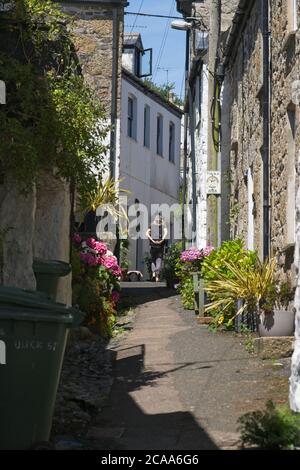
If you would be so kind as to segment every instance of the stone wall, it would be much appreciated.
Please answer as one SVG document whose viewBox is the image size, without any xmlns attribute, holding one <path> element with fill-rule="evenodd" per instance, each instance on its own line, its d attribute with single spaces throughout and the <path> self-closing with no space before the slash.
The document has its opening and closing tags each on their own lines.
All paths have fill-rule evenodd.
<svg viewBox="0 0 300 470">
<path fill-rule="evenodd" d="M 222 160 L 230 159 L 230 172 L 222 177 L 230 183 L 230 234 L 232 238 L 243 238 L 247 245 L 248 239 L 248 221 L 249 217 L 248 208 L 249 191 L 248 186 L 248 171 L 251 169 L 254 187 L 253 199 L 254 203 L 254 226 L 253 241 L 255 249 L 262 255 L 262 225 L 263 209 L 262 186 L 262 158 L 261 149 L 263 142 L 262 97 L 262 46 L 261 13 L 260 2 L 256 2 L 239 43 L 236 54 L 232 59 L 226 74 L 224 86 L 224 98 L 223 103 L 224 115 L 229 117 L 229 128 L 224 128 L 222 147 Z"/>
<path fill-rule="evenodd" d="M 11 179 L 7 178 L 0 187 L 0 240 L 1 266 L 0 270 L 1 284 L 28 289 L 35 289 L 36 283 L 32 267 L 33 257 L 33 246 L 32 241 L 33 237 L 36 203 L 36 194 L 35 187 L 28 191 L 26 195 L 20 193 Z"/>
<path fill-rule="evenodd" d="M 76 51 L 83 74 L 87 83 L 91 86 L 94 91 L 96 96 L 100 99 L 109 118 L 111 111 L 112 83 L 113 57 L 113 13 L 117 6 L 107 4 L 99 5 L 88 5 L 80 6 L 75 3 L 73 4 L 61 2 L 63 10 L 74 18 L 72 30 L 74 37 L 74 42 Z M 117 93 L 118 109 L 118 115 L 120 115 L 121 75 L 121 65 L 124 21 L 123 8 L 118 8 L 118 29 L 117 33 L 118 63 L 118 89 Z"/>
<path fill-rule="evenodd" d="M 231 237 L 239 236 L 247 240 L 249 236 L 249 195 L 247 176 L 250 167 L 254 181 L 254 247 L 261 255 L 263 246 L 263 202 L 262 198 L 263 184 L 262 164 L 263 124 L 262 116 L 263 108 L 263 89 L 262 17 L 261 2 L 256 1 L 249 15 L 240 39 L 237 43 L 237 54 L 232 58 L 225 82 L 225 86 L 231 93 L 233 99 L 225 103 L 225 109 L 230 109 L 230 132 L 225 132 L 223 146 L 228 153 L 229 141 L 231 148 Z M 271 59 L 272 63 L 271 84 L 271 146 L 270 169 L 271 185 L 270 189 L 271 217 L 271 255 L 276 255 L 283 278 L 288 271 L 290 277 L 294 280 L 293 256 L 295 236 L 295 196 L 297 185 L 295 166 L 296 156 L 299 150 L 300 138 L 298 125 L 299 113 L 293 101 L 292 85 L 299 75 L 299 61 L 295 60 L 299 49 L 299 42 L 297 35 L 291 34 L 289 29 L 287 0 L 272 1 L 271 18 Z"/>
<path fill-rule="evenodd" d="M 272 203 L 271 226 L 271 241 L 272 253 L 277 255 L 283 273 L 293 268 L 293 255 L 295 239 L 295 201 L 297 185 L 296 170 L 296 161 L 300 146 L 300 135 L 298 106 L 295 106 L 292 89 L 293 82 L 299 79 L 300 61 L 295 59 L 300 49 L 298 35 L 289 34 L 288 15 L 288 0 L 274 0 L 272 4 L 272 63 L 273 67 L 272 82 L 272 105 L 271 109 L 272 119 L 271 166 L 271 185 Z M 290 121 L 294 121 L 295 130 L 293 139 Z M 300 3 L 298 6 L 300 15 Z"/>
<path fill-rule="evenodd" d="M 70 258 L 70 231 L 71 201 L 70 188 L 68 183 L 54 177 L 51 173 L 47 172 L 39 178 L 36 188 L 36 206 L 33 241 L 33 253 L 34 257 L 46 260 L 57 260 L 69 262 Z M 68 304 L 72 304 L 71 279 L 71 275 L 59 279 L 58 295 L 56 300 Z"/>
<path fill-rule="evenodd" d="M 222 8 L 221 15 L 222 13 L 221 20 L 221 28 L 222 32 L 226 31 L 230 26 L 232 19 L 237 7 L 239 0 L 227 0 L 221 3 Z M 194 16 L 199 17 L 203 20 L 203 25 L 209 29 L 210 19 L 209 10 L 210 12 L 210 6 L 211 0 L 207 0 L 202 3 L 194 2 L 192 11 L 193 11 Z"/>
</svg>

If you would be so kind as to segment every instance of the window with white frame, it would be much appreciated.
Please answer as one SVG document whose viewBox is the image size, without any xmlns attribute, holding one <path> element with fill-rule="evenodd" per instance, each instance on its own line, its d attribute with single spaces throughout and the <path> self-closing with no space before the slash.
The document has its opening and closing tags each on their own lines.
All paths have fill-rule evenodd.
<svg viewBox="0 0 300 470">
<path fill-rule="evenodd" d="M 137 102 L 136 98 L 132 95 L 131 95 L 129 96 L 128 97 L 128 124 L 127 133 L 128 137 L 133 138 L 131 139 L 137 140 Z"/>
<path fill-rule="evenodd" d="M 298 27 L 297 14 L 297 0 L 287 0 L 287 6 L 288 26 L 288 32 L 291 33 L 297 31 Z"/>
<path fill-rule="evenodd" d="M 175 162 L 175 124 L 172 122 L 170 122 L 169 125 L 169 161 L 173 163 Z"/>
<path fill-rule="evenodd" d="M 163 156 L 163 116 L 159 114 L 157 117 L 157 134 L 156 151 L 158 155 Z"/>
<path fill-rule="evenodd" d="M 150 107 L 147 105 L 145 105 L 144 110 L 144 147 L 150 148 Z"/>
</svg>

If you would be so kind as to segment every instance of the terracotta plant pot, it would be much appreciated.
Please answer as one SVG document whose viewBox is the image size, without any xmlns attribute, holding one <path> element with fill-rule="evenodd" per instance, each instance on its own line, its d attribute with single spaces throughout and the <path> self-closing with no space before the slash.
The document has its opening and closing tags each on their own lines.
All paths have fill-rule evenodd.
<svg viewBox="0 0 300 470">
<path fill-rule="evenodd" d="M 295 312 L 292 310 L 274 310 L 273 312 L 267 313 L 262 312 L 259 316 L 259 324 L 258 328 L 259 334 L 262 337 L 287 336 L 293 336 L 295 328 Z"/>
</svg>

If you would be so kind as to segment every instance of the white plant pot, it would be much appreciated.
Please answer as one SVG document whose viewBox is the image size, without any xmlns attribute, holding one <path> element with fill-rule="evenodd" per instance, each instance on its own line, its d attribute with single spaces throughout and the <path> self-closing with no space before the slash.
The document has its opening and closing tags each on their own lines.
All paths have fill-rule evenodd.
<svg viewBox="0 0 300 470">
<path fill-rule="evenodd" d="M 260 313 L 259 318 L 259 324 L 258 329 L 260 337 L 293 336 L 295 329 L 295 312 L 292 310 L 274 310 L 273 312 L 267 313 Z"/>
</svg>

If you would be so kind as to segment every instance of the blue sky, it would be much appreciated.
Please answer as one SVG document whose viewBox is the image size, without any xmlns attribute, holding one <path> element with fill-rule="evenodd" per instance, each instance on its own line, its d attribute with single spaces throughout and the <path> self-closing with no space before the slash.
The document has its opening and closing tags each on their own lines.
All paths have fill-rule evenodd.
<svg viewBox="0 0 300 470">
<path fill-rule="evenodd" d="M 133 32 L 139 32 L 142 37 L 144 48 L 153 48 L 153 69 L 154 73 L 152 79 L 159 84 L 164 84 L 167 80 L 167 73 L 166 69 L 168 69 L 169 82 L 174 82 L 176 86 L 175 92 L 180 96 L 184 91 L 183 79 L 184 75 L 185 53 L 185 32 L 171 29 L 170 24 L 171 20 L 164 18 L 137 17 L 132 15 L 125 15 L 125 31 L 130 33 L 134 24 Z M 125 11 L 138 12 L 141 6 L 141 13 L 147 13 L 165 15 L 170 15 L 171 10 L 171 16 L 180 16 L 176 9 L 176 0 L 128 0 L 130 4 Z M 165 45 L 162 51 L 161 48 L 165 36 Z M 160 50 L 160 59 L 158 63 Z M 167 35 L 164 34 L 168 31 Z"/>
</svg>

